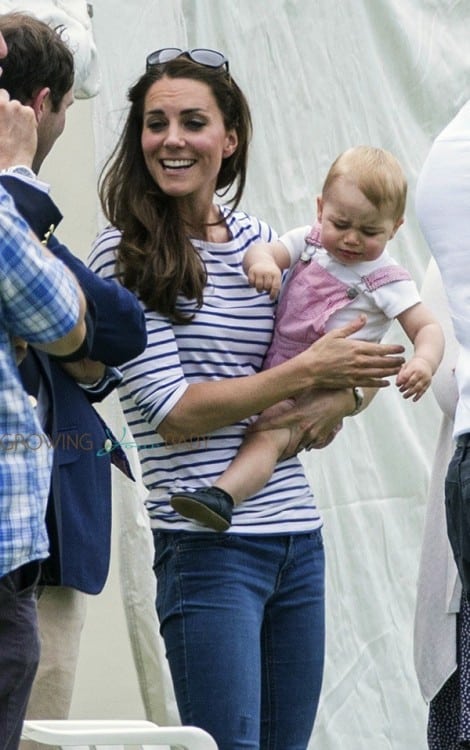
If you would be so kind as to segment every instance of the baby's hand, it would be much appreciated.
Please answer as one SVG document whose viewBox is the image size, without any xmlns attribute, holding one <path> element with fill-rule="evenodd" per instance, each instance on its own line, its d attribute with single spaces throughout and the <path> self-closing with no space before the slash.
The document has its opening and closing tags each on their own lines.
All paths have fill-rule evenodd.
<svg viewBox="0 0 470 750">
<path fill-rule="evenodd" d="M 432 379 L 432 369 L 430 363 L 425 359 L 418 357 L 413 357 L 410 361 L 404 364 L 401 368 L 396 378 L 396 384 L 405 399 L 412 397 L 414 402 L 418 401 L 428 388 Z"/>
<path fill-rule="evenodd" d="M 258 292 L 264 291 L 268 292 L 271 300 L 276 299 L 280 290 L 281 286 L 282 273 L 275 262 L 268 259 L 263 259 L 252 264 L 248 270 L 247 275 L 250 286 L 255 287 Z"/>
</svg>

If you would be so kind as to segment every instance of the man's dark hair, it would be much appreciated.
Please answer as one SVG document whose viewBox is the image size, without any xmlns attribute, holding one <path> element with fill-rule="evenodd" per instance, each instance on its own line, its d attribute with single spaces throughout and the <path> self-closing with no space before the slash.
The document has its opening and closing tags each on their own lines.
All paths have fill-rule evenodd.
<svg viewBox="0 0 470 750">
<path fill-rule="evenodd" d="M 73 86 L 74 78 L 74 62 L 72 53 L 63 38 L 64 27 L 53 28 L 44 22 L 25 13 L 13 12 L 0 15 L 0 31 L 4 37 L 9 51 L 1 65 L 3 72 L 0 81 L 0 86 L 6 89 L 12 98 L 24 104 L 30 101 L 40 89 L 46 87 L 50 88 L 52 112 L 57 112 L 64 96 Z"/>
</svg>

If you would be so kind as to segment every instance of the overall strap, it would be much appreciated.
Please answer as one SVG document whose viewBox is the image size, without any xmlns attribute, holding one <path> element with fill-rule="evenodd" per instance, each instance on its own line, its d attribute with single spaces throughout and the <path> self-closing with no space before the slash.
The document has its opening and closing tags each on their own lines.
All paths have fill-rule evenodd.
<svg viewBox="0 0 470 750">
<path fill-rule="evenodd" d="M 368 274 L 361 277 L 361 280 L 364 284 L 367 291 L 371 292 L 385 285 L 399 281 L 408 281 L 412 280 L 410 274 L 402 267 L 394 265 L 389 265 L 378 269 Z"/>
</svg>

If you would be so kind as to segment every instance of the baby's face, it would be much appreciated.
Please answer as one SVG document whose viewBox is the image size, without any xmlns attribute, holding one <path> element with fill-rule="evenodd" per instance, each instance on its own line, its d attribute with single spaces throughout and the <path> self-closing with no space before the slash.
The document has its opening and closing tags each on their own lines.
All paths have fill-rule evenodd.
<svg viewBox="0 0 470 750">
<path fill-rule="evenodd" d="M 382 253 L 387 243 L 394 235 L 404 219 L 396 220 L 391 216 L 389 207 L 376 208 L 365 196 L 353 181 L 341 175 L 334 181 L 325 196 L 321 196 L 317 199 L 318 211 L 318 219 L 321 224 L 321 244 L 336 260 L 345 265 L 351 265 L 360 262 L 377 260 Z"/>
</svg>

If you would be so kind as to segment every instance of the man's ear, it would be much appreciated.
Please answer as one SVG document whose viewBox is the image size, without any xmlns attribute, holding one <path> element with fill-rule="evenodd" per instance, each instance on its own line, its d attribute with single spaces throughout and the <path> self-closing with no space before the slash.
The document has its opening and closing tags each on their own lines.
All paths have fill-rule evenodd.
<svg viewBox="0 0 470 750">
<path fill-rule="evenodd" d="M 43 87 L 35 94 L 29 104 L 33 109 L 35 113 L 37 123 L 39 123 L 46 112 L 50 110 L 50 87 Z"/>
</svg>

